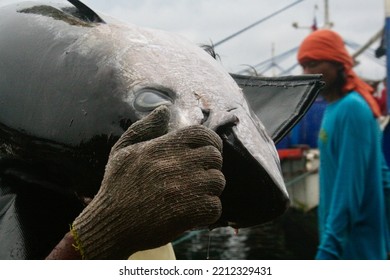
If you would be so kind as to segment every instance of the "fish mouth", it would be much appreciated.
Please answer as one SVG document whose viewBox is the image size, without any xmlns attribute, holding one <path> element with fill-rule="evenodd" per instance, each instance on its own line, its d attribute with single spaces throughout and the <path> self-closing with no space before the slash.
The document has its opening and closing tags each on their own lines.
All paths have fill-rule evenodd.
<svg viewBox="0 0 390 280">
<path fill-rule="evenodd" d="M 264 168 L 262 163 L 251 154 L 234 131 L 234 127 L 229 127 L 221 127 L 216 131 L 223 141 L 223 162 L 222 171 L 226 180 L 225 188 L 220 197 L 222 204 L 222 213 L 219 219 L 211 228 L 226 226 L 230 226 L 236 228 L 242 228 L 262 224 L 275 219 L 283 214 L 287 209 L 289 205 L 289 199 L 287 193 L 282 190 L 286 187 L 279 185 L 273 177 L 271 173 Z"/>
</svg>

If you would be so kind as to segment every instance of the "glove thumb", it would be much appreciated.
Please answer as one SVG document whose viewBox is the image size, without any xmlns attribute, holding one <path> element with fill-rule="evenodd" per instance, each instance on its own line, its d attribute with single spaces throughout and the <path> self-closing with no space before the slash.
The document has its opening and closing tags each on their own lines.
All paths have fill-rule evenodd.
<svg viewBox="0 0 390 280">
<path fill-rule="evenodd" d="M 170 113 L 169 109 L 165 106 L 160 106 L 150 113 L 150 114 L 134 123 L 125 131 L 113 147 L 112 146 L 111 153 L 112 153 L 130 145 L 137 143 L 146 141 L 162 136 L 168 132 L 168 125 L 170 118 Z"/>
</svg>

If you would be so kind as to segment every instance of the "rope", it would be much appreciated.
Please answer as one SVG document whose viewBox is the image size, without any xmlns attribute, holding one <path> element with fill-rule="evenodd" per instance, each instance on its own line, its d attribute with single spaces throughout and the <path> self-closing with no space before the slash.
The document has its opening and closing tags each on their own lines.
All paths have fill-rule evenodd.
<svg viewBox="0 0 390 280">
<path fill-rule="evenodd" d="M 269 15 L 264 18 L 259 20 L 252 24 L 244 28 L 225 38 L 221 40 L 214 44 L 213 43 L 213 47 L 218 47 L 216 46 L 220 45 L 242 33 L 259 24 L 278 14 L 295 5 L 303 1 L 304 0 L 298 0 L 291 4 Z"/>
</svg>

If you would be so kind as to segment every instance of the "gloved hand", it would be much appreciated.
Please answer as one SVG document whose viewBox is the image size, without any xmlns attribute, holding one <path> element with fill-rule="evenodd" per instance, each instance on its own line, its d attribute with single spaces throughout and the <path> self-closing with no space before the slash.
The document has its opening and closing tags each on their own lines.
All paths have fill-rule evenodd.
<svg viewBox="0 0 390 280">
<path fill-rule="evenodd" d="M 198 125 L 185 128 L 167 134 L 170 115 L 167 107 L 161 106 L 143 119 L 133 124 L 122 136 L 112 148 L 99 192 L 73 223 L 72 233 L 82 256 L 87 259 L 125 259 L 136 251 L 148 249 L 166 244 L 187 230 L 212 224 L 220 217 L 222 209 L 219 197 L 225 185 L 225 178 L 221 172 L 222 162 L 222 142 L 218 135 L 206 127 Z"/>
</svg>

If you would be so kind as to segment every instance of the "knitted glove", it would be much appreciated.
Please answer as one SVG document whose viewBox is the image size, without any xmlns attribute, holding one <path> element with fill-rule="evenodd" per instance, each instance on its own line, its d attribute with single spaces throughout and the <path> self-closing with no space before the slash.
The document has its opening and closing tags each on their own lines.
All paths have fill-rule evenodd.
<svg viewBox="0 0 390 280">
<path fill-rule="evenodd" d="M 153 248 L 166 244 L 187 230 L 212 224 L 220 217 L 222 209 L 219 197 L 225 185 L 225 178 L 221 172 L 222 162 L 222 142 L 216 133 L 203 126 L 193 126 L 166 134 L 170 117 L 169 111 L 165 106 L 161 106 L 143 119 L 135 123 L 127 130 L 113 147 L 111 151 L 100 190 L 91 202 L 75 220 L 73 224 L 72 233 L 82 256 L 87 259 L 124 259 L 136 251 Z"/>
</svg>

